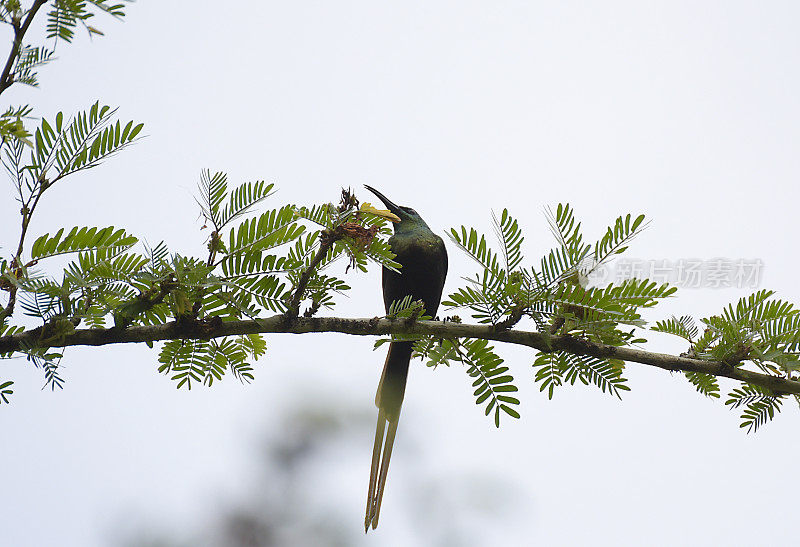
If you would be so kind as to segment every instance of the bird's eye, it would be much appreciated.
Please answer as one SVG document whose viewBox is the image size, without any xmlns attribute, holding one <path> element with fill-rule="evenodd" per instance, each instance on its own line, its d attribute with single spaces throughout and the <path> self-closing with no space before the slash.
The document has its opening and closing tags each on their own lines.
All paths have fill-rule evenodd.
<svg viewBox="0 0 800 547">
<path fill-rule="evenodd" d="M 404 207 L 405 211 L 408 213 L 413 215 L 417 215 L 416 211 L 412 208 L 408 207 Z"/>
</svg>

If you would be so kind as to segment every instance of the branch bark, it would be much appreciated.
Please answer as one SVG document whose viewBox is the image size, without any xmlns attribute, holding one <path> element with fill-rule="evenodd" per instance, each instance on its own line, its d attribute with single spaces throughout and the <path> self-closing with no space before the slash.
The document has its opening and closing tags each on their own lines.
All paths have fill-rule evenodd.
<svg viewBox="0 0 800 547">
<path fill-rule="evenodd" d="M 793 380 L 751 371 L 724 363 L 650 352 L 627 347 L 610 346 L 586 341 L 567 335 L 556 336 L 545 332 L 514 330 L 500 330 L 493 326 L 434 321 L 393 320 L 380 318 L 294 317 L 290 322 L 281 314 L 262 319 L 222 322 L 217 317 L 215 321 L 185 320 L 150 326 L 134 326 L 126 328 L 90 329 L 79 329 L 58 339 L 58 343 L 48 344 L 54 347 L 81 346 L 97 346 L 125 343 L 137 343 L 176 339 L 207 339 L 235 335 L 259 333 L 282 333 L 301 334 L 319 332 L 332 332 L 356 335 L 387 335 L 391 334 L 430 335 L 446 338 L 466 337 L 484 339 L 526 346 L 545 352 L 564 351 L 579 355 L 619 359 L 627 362 L 648 365 L 671 371 L 698 372 L 754 384 L 780 394 L 800 394 L 800 381 Z M 0 337 L 0 355 L 32 347 L 42 347 L 43 329 L 38 328 L 13 335 Z"/>
</svg>

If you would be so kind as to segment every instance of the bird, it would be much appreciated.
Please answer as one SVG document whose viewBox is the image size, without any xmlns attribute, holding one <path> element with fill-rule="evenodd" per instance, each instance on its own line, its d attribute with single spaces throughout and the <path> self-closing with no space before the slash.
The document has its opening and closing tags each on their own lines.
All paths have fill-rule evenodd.
<svg viewBox="0 0 800 547">
<path fill-rule="evenodd" d="M 424 302 L 424 315 L 435 317 L 440 302 L 448 267 L 448 258 L 443 239 L 432 232 L 428 225 L 413 208 L 397 205 L 371 186 L 364 187 L 381 200 L 390 214 L 384 215 L 394 223 L 394 234 L 387 240 L 391 250 L 396 256 L 394 260 L 401 265 L 399 272 L 384 266 L 382 272 L 382 289 L 385 308 L 388 313 L 392 303 L 407 297 Z M 375 399 L 378 415 L 371 467 L 365 521 L 365 532 L 377 528 L 389 464 L 404 396 L 413 343 L 409 340 L 390 343 Z"/>
</svg>

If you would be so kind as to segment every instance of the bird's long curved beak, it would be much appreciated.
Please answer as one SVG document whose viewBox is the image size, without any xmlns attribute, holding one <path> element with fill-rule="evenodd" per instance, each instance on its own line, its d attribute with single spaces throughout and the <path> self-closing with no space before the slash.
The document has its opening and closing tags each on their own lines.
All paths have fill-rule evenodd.
<svg viewBox="0 0 800 547">
<path fill-rule="evenodd" d="M 377 196 L 389 210 L 384 210 L 376 209 L 366 204 L 361 208 L 368 212 L 382 217 L 394 222 L 399 222 L 402 220 L 398 215 L 400 208 L 380 192 L 369 185 L 365 185 L 365 188 Z M 369 206 L 368 209 L 364 207 Z"/>
</svg>

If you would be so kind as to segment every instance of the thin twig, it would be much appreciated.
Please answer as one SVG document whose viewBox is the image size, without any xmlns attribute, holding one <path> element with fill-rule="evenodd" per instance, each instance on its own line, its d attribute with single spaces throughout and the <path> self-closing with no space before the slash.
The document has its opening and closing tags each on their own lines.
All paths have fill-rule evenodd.
<svg viewBox="0 0 800 547">
<path fill-rule="evenodd" d="M 12 71 L 14 64 L 20 53 L 24 36 L 28 30 L 38 10 L 45 4 L 47 0 L 36 0 L 29 10 L 21 26 L 18 20 L 12 21 L 14 29 L 14 38 L 10 52 L 3 71 L 0 75 L 0 94 L 14 83 Z M 17 251 L 12 261 L 11 265 L 15 273 L 22 267 L 21 258 L 25 237 L 33 210 L 38 202 L 41 192 L 39 192 L 32 206 L 28 209 L 28 203 L 23 203 L 22 212 L 22 222 L 21 233 Z M 9 294 L 8 302 L 5 307 L 0 307 L 0 323 L 13 314 L 16 301 L 16 285 L 12 285 L 8 290 Z"/>
<path fill-rule="evenodd" d="M 18 21 L 11 21 L 14 28 L 14 39 L 11 50 L 0 78 L 0 94 L 11 86 L 14 82 L 12 71 L 15 62 L 21 52 L 22 42 L 25 34 L 28 30 L 37 12 L 48 0 L 36 0 L 31 7 L 21 25 Z"/>
<path fill-rule="evenodd" d="M 287 306 L 287 310 L 286 315 L 292 318 L 296 318 L 299 314 L 299 306 L 306 288 L 314 272 L 325 257 L 335 242 L 343 236 L 335 231 L 324 230 L 321 235 L 320 246 L 316 254 L 309 265 L 302 273 L 300 277 L 295 291 Z"/>
<path fill-rule="evenodd" d="M 23 266 L 22 261 L 22 254 L 24 247 L 24 243 L 32 214 L 38 203 L 44 190 L 39 182 L 39 187 L 34 199 L 32 193 L 33 203 L 29 208 L 30 199 L 24 203 L 21 209 L 22 220 L 20 236 L 17 250 L 10 265 L 11 273 L 15 275 L 22 271 Z M 16 301 L 17 286 L 13 284 L 8 288 L 9 296 L 8 303 L 4 308 L 0 308 L 0 322 L 13 314 Z"/>
</svg>

